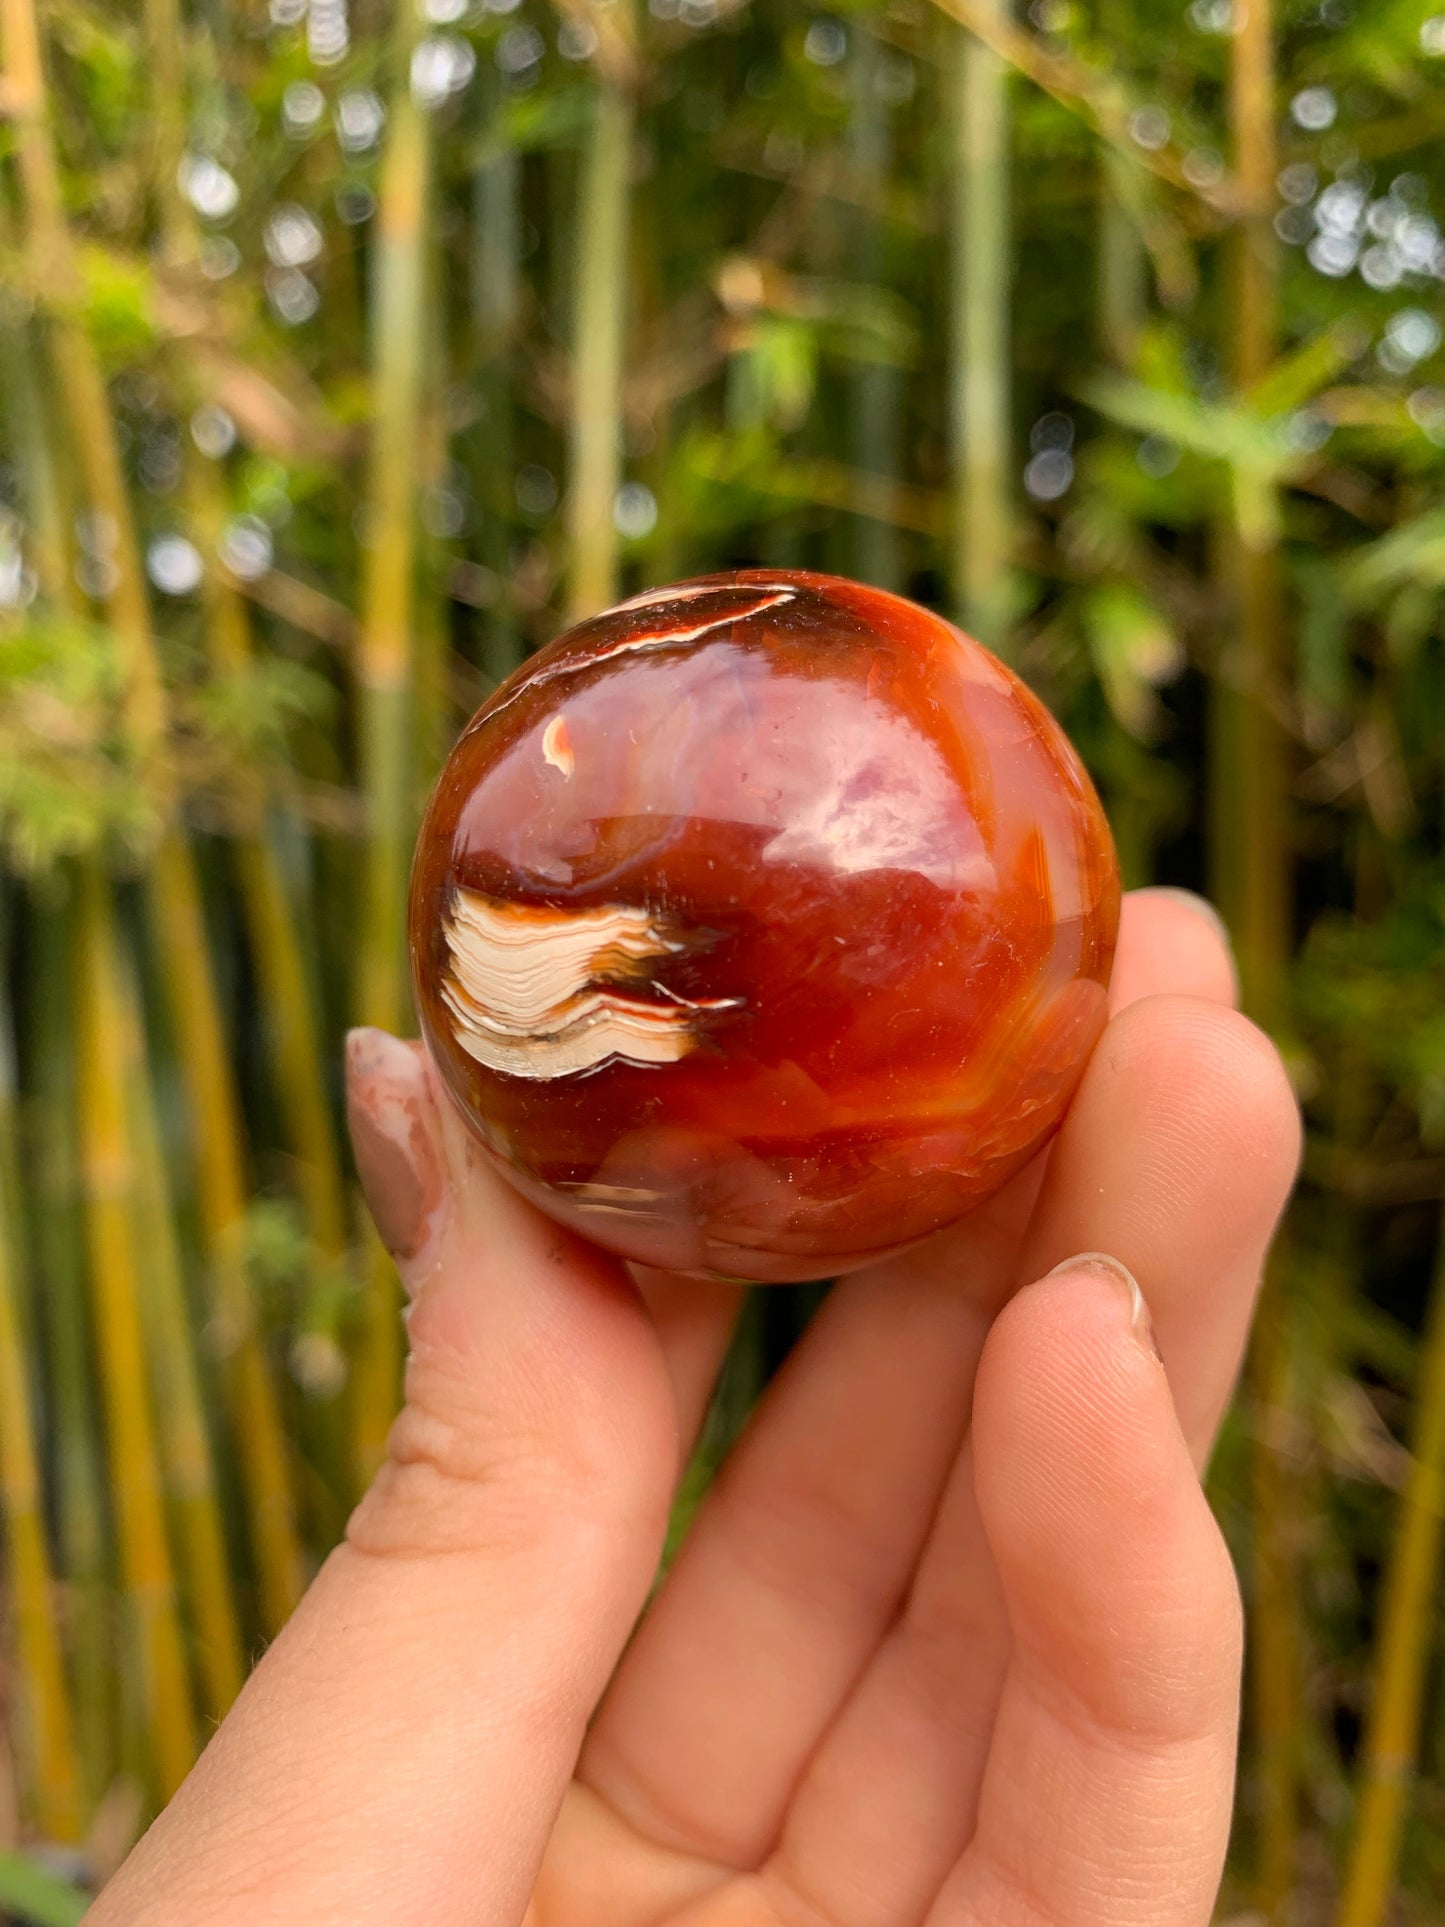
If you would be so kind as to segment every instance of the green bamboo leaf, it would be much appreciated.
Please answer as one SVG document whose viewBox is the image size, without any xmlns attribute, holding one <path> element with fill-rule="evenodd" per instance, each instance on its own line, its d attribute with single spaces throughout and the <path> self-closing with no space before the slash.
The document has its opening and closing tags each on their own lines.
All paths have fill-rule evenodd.
<svg viewBox="0 0 1445 1927">
<path fill-rule="evenodd" d="M 1286 416 L 1315 397 L 1369 347 L 1370 327 L 1357 317 L 1348 317 L 1307 337 L 1297 349 L 1278 358 L 1268 373 L 1246 390 L 1244 400 L 1251 412 L 1263 418 Z"/>
<path fill-rule="evenodd" d="M 1161 715 L 1156 690 L 1177 677 L 1184 667 L 1184 652 L 1177 633 L 1162 610 L 1136 587 L 1123 581 L 1109 581 L 1087 590 L 1082 599 L 1082 621 L 1094 664 L 1111 711 L 1131 734 L 1150 741 L 1157 733 Z"/>
<path fill-rule="evenodd" d="M 1279 473 L 1299 459 L 1283 440 L 1279 426 L 1229 404 L 1205 402 L 1192 396 L 1160 390 L 1116 375 L 1098 374 L 1079 383 L 1076 391 L 1081 399 L 1114 423 L 1143 435 L 1158 436 L 1203 459 L 1246 465 Z"/>
<path fill-rule="evenodd" d="M 1410 582 L 1437 588 L 1445 587 L 1445 508 L 1434 508 L 1388 533 L 1359 553 L 1342 571 L 1342 586 L 1351 601 L 1361 604 Z"/>
</svg>

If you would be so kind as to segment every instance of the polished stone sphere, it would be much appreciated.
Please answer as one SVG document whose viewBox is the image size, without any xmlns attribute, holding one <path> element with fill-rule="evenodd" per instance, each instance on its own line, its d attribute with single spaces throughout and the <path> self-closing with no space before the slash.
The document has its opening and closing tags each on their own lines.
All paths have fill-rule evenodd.
<svg viewBox="0 0 1445 1927">
<path fill-rule="evenodd" d="M 628 1258 L 682 1271 L 773 1282 L 846 1272 L 952 1222 L 1001 1187 L 1056 1129 L 1101 1027 L 1118 920 L 1119 878 L 1108 823 L 1080 761 L 1045 708 L 996 658 L 941 619 L 894 595 L 819 574 L 759 569 L 656 589 L 575 627 L 522 666 L 475 715 L 447 762 L 428 808 L 413 868 L 409 935 L 423 1037 L 447 1090 L 506 1178 L 553 1217 Z"/>
</svg>

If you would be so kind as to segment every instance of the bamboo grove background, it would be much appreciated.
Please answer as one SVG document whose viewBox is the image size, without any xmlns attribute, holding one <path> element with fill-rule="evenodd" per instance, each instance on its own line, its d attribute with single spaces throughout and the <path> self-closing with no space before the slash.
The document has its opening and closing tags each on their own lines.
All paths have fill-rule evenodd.
<svg viewBox="0 0 1445 1927">
<path fill-rule="evenodd" d="M 172 1788 L 328 1545 L 381 1449 L 400 1372 L 395 1283 L 360 1214 L 338 1126 L 340 1035 L 352 1021 L 408 1026 L 400 913 L 418 805 L 459 722 L 523 654 L 622 589 L 740 563 L 818 565 L 904 589 L 960 618 L 1018 667 L 1062 716 L 1102 784 L 1129 877 L 1209 888 L 1233 927 L 1248 1006 L 1285 1048 L 1310 1126 L 1305 1178 L 1274 1262 L 1250 1373 L 1212 1478 L 1252 1607 L 1240 1813 L 1225 1914 L 1302 1927 L 1438 1921 L 1445 1889 L 1445 1734 L 1440 1545 L 1445 1474 L 1445 507 L 1445 16 L 1414 0 L 944 0 L 649 0 L 143 0 L 0 0 L 0 1492 L 4 1516 L 0 1912 L 65 1922 Z M 752 1307 L 692 1491 L 807 1305 L 778 1292 Z"/>
</svg>

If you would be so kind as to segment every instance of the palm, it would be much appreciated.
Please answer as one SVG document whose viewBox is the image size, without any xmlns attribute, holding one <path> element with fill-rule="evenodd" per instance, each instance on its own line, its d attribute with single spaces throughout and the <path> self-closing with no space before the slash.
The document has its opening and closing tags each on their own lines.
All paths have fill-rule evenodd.
<svg viewBox="0 0 1445 1927">
<path fill-rule="evenodd" d="M 189 1780 L 87 1918 L 135 1927 L 157 1921 L 510 1922 L 556 1927 L 1204 1927 L 1218 1882 L 1230 1804 L 1240 1636 L 1232 1573 L 1196 1480 L 1237 1368 L 1265 1246 L 1293 1170 L 1298 1124 L 1276 1057 L 1232 1012 L 1228 958 L 1196 909 L 1144 892 L 1126 901 L 1110 1023 L 1049 1154 L 966 1224 L 836 1288 L 753 1417 L 636 1635 L 681 1447 L 694 1434 L 736 1310 L 734 1293 L 661 1275 L 638 1280 L 529 1209 L 491 1172 L 414 1047 L 364 1031 L 349 1056 L 350 1103 L 375 1195 L 388 1202 L 414 1291 L 408 1393 L 383 1472 Z M 1129 1330 L 1130 1283 L 1066 1256 L 1112 1252 L 1146 1288 L 1169 1374 Z"/>
<path fill-rule="evenodd" d="M 880 1927 L 943 1923 L 1037 1877 L 1039 1856 L 1071 1851 L 1037 1823 L 1062 1784 L 1131 1774 L 1128 1732 L 1177 1724 L 1186 1746 L 1199 1692 L 1233 1654 L 1200 1652 L 1197 1680 L 1150 1676 L 1148 1626 L 1075 1687 L 1088 1634 L 1066 1584 L 1052 1583 L 1050 1533 L 1077 1540 L 1060 1569 L 1091 1561 L 1117 1571 L 1122 1611 L 1186 1564 L 1149 1500 L 1160 1467 L 1139 1465 L 1136 1504 L 1123 1520 L 1063 1499 L 1042 1538 L 1036 1482 L 1087 1480 L 1089 1452 L 1128 1449 L 1109 1429 L 1109 1396 L 1066 1410 L 1093 1327 L 1073 1333 L 1072 1377 L 1026 1321 L 980 1359 L 994 1317 L 1016 1288 L 1076 1252 L 1113 1252 L 1146 1283 L 1185 1445 L 1202 1464 L 1237 1370 L 1264 1245 L 1292 1145 L 1275 1062 L 1254 1032 L 1212 1008 L 1229 996 L 1228 964 L 1197 916 L 1158 896 L 1130 900 L 1115 987 L 1115 1017 L 1052 1151 L 964 1226 L 837 1286 L 732 1455 L 599 1709 L 548 1851 L 528 1921 L 538 1927 L 735 1927 L 775 1921 Z M 700 1312 L 695 1290 L 660 1279 L 650 1289 L 687 1430 L 732 1312 L 721 1294 Z M 1217 1861 L 1219 1840 L 1182 1838 L 1179 1852 Z M 1146 1834 L 1150 1789 L 1136 1788 Z"/>
</svg>

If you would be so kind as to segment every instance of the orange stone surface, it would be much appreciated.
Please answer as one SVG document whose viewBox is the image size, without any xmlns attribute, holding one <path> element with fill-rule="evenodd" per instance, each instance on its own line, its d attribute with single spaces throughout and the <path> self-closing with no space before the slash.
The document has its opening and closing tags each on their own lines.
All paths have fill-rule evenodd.
<svg viewBox="0 0 1445 1927">
<path fill-rule="evenodd" d="M 474 716 L 440 776 L 418 843 L 409 909 L 414 980 L 425 1042 L 452 1098 L 507 1178 L 552 1216 L 622 1255 L 657 1266 L 768 1282 L 844 1273 L 952 1222 L 999 1188 L 1055 1130 L 1102 1026 L 1118 918 L 1120 883 L 1108 824 L 1079 759 L 1041 703 L 989 653 L 941 619 L 900 597 L 820 574 L 753 570 L 658 589 L 576 627 L 526 663 Z"/>
</svg>

